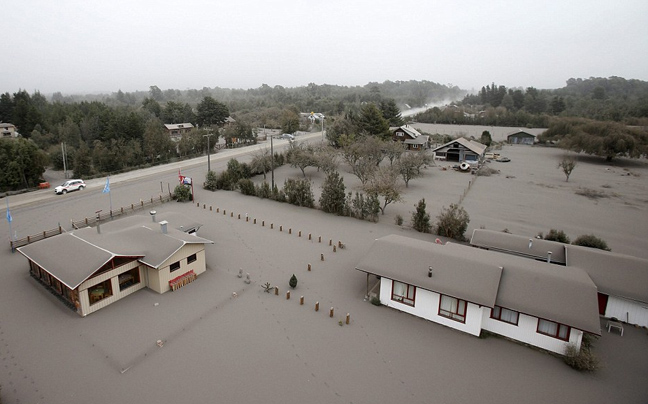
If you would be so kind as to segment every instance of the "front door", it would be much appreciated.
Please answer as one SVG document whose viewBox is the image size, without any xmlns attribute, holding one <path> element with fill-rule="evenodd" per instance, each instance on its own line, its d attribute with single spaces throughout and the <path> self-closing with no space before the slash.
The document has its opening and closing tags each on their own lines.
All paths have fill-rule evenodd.
<svg viewBox="0 0 648 404">
<path fill-rule="evenodd" d="M 605 314 L 606 309 L 608 300 L 608 295 L 603 294 L 599 292 L 598 297 L 599 315 L 604 316 Z"/>
</svg>

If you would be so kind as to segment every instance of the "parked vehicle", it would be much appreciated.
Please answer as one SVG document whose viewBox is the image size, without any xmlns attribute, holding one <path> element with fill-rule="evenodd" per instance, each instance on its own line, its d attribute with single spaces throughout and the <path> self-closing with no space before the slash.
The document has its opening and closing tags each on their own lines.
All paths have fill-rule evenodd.
<svg viewBox="0 0 648 404">
<path fill-rule="evenodd" d="M 507 157 L 502 156 L 502 157 L 497 158 L 496 161 L 499 162 L 510 162 L 511 160 Z"/>
<path fill-rule="evenodd" d="M 295 136 L 291 134 L 285 133 L 281 135 L 281 139 L 294 140 L 295 138 Z"/>
<path fill-rule="evenodd" d="M 86 186 L 85 182 L 81 179 L 73 179 L 67 181 L 61 185 L 58 186 L 54 189 L 56 194 L 65 194 L 68 192 L 79 190 L 83 190 Z"/>
</svg>

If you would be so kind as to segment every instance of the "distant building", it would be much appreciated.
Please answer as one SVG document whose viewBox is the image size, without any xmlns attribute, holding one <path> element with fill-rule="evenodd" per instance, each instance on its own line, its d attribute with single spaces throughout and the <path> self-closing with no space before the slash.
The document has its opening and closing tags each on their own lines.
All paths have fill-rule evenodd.
<svg viewBox="0 0 648 404">
<path fill-rule="evenodd" d="M 457 139 L 453 140 L 434 149 L 433 150 L 436 159 L 457 162 L 477 162 L 482 158 L 486 149 L 486 146 L 478 142 L 461 137 Z"/>
<path fill-rule="evenodd" d="M 20 136 L 15 125 L 8 123 L 0 123 L 0 138 L 16 138 Z"/>
<path fill-rule="evenodd" d="M 182 123 L 178 124 L 166 124 L 164 125 L 170 137 L 173 141 L 179 142 L 183 134 L 188 134 L 193 128 L 194 130 L 194 125 L 190 123 Z"/>
<path fill-rule="evenodd" d="M 416 129 L 408 125 L 404 125 L 396 128 L 390 128 L 392 135 L 392 140 L 397 141 L 403 143 L 408 150 L 423 150 L 428 148 L 429 136 L 420 134 Z"/>
<path fill-rule="evenodd" d="M 16 249 L 29 260 L 29 273 L 64 304 L 82 316 L 86 316 L 131 294 L 146 287 L 160 293 L 176 289 L 192 281 L 206 271 L 205 245 L 213 242 L 195 235 L 199 225 L 178 214 L 164 214 L 165 220 L 157 222 L 154 214 L 151 219 L 143 215 L 102 223 L 95 228 L 87 227 L 62 234 Z"/>
<path fill-rule="evenodd" d="M 536 136 L 527 132 L 520 130 L 507 134 L 507 142 L 510 144 L 516 144 L 533 145 L 535 142 Z"/>
</svg>

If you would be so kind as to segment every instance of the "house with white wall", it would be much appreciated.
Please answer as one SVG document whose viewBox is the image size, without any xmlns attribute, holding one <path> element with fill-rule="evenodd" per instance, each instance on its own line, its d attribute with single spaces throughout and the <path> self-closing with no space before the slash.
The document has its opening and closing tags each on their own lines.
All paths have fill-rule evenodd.
<svg viewBox="0 0 648 404">
<path fill-rule="evenodd" d="M 379 298 L 383 305 L 477 336 L 487 331 L 559 354 L 563 354 L 570 343 L 580 349 L 583 333 L 600 334 L 600 324 L 597 309 L 597 294 L 595 285 L 582 269 L 555 266 L 548 263 L 479 249 L 454 243 L 438 244 L 396 235 L 390 235 L 376 240 L 368 253 L 356 266 L 356 270 L 366 273 L 368 284 L 370 276 L 378 277 L 380 284 Z"/>
<path fill-rule="evenodd" d="M 16 249 L 29 260 L 29 274 L 67 306 L 83 317 L 116 302 L 145 287 L 160 293 L 174 290 L 195 280 L 197 276 L 206 271 L 205 246 L 214 242 L 197 236 L 195 231 L 201 226 L 179 215 L 168 214 L 169 220 L 156 221 L 156 216 L 134 216 L 72 231 Z"/>
<path fill-rule="evenodd" d="M 598 301 L 599 315 L 608 318 L 615 318 L 629 324 L 648 327 L 648 260 L 640 258 L 598 249 L 585 247 L 490 230 L 482 229 L 474 229 L 470 243 L 476 247 L 505 253 L 540 261 L 548 261 L 555 265 L 579 268 L 586 272 L 598 289 Z"/>
</svg>

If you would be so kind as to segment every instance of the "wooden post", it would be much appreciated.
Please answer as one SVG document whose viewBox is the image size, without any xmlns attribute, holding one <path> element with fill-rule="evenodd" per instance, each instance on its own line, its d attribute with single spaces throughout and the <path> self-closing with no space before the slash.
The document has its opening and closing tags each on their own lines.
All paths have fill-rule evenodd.
<svg viewBox="0 0 648 404">
<path fill-rule="evenodd" d="M 304 296 L 301 296 L 300 299 L 300 305 L 303 305 L 304 303 Z"/>
<path fill-rule="evenodd" d="M 233 212 L 231 212 L 230 215 L 230 217 L 233 217 Z"/>
<path fill-rule="evenodd" d="M 318 243 L 321 243 L 322 238 L 321 235 L 318 237 Z"/>
<path fill-rule="evenodd" d="M 262 223 L 262 227 L 266 226 L 265 225 L 265 221 L 263 219 Z"/>
<path fill-rule="evenodd" d="M 332 244 L 332 239 L 329 239 L 329 246 L 333 245 Z"/>
<path fill-rule="evenodd" d="M 257 219 L 255 217 L 253 220 L 253 224 L 256 224 L 257 223 Z"/>
<path fill-rule="evenodd" d="M 289 228 L 289 234 L 292 234 L 292 230 L 293 229 Z"/>
<path fill-rule="evenodd" d="M 240 212 L 237 217 L 240 221 L 240 219 L 241 217 Z"/>
<path fill-rule="evenodd" d="M 281 233 L 283 231 L 283 227 L 281 224 L 279 229 Z"/>
<path fill-rule="evenodd" d="M 208 210 L 212 211 L 213 210 L 211 205 L 210 204 L 210 209 Z"/>
<path fill-rule="evenodd" d="M 329 316 L 332 318 L 334 315 L 334 309 L 332 306 L 330 309 Z"/>
<path fill-rule="evenodd" d="M 287 291 L 286 294 L 286 299 L 289 300 L 290 298 L 290 291 Z"/>
<path fill-rule="evenodd" d="M 226 211 L 224 208 L 223 213 L 223 215 L 226 215 Z"/>
<path fill-rule="evenodd" d="M 271 223 L 270 228 L 273 229 L 273 223 Z"/>
<path fill-rule="evenodd" d="M 308 236 L 309 241 L 312 239 L 311 234 L 310 232 Z"/>
<path fill-rule="evenodd" d="M 219 213 L 220 212 L 220 208 L 218 207 L 217 206 L 216 212 Z"/>
<path fill-rule="evenodd" d="M 278 291 L 279 291 L 277 286 L 275 286 L 275 295 L 278 295 Z"/>
<path fill-rule="evenodd" d="M 311 271 L 311 265 L 312 264 L 308 263 L 308 271 Z"/>
<path fill-rule="evenodd" d="M 346 316 L 346 324 L 348 325 L 350 322 L 350 313 L 347 313 Z"/>
<path fill-rule="evenodd" d="M 301 233 L 301 229 L 298 233 L 298 237 L 301 237 L 302 231 Z"/>
<path fill-rule="evenodd" d="M 336 247 L 337 246 L 333 245 L 333 252 L 336 252 Z"/>
<path fill-rule="evenodd" d="M 316 312 L 319 311 L 319 302 L 316 302 L 315 306 L 315 310 Z"/>
<path fill-rule="evenodd" d="M 321 261 L 324 261 L 324 255 L 322 252 L 320 257 L 321 259 Z"/>
</svg>

